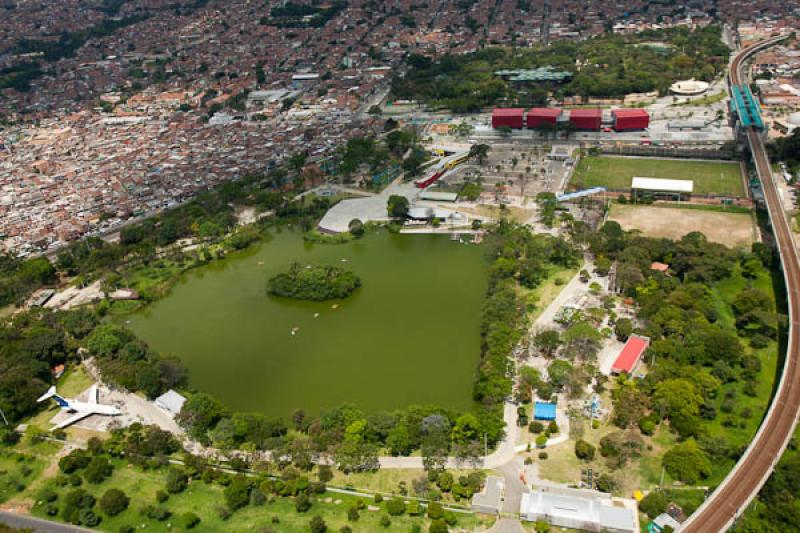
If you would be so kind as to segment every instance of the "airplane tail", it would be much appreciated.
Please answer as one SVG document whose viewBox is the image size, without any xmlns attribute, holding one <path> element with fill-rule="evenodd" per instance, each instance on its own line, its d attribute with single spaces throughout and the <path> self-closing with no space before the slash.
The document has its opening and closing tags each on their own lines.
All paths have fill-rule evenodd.
<svg viewBox="0 0 800 533">
<path fill-rule="evenodd" d="M 48 399 L 53 398 L 57 402 L 60 407 L 66 407 L 70 404 L 63 398 L 57 394 L 55 386 L 51 386 L 46 393 L 37 399 L 37 402 L 42 402 Z"/>
</svg>

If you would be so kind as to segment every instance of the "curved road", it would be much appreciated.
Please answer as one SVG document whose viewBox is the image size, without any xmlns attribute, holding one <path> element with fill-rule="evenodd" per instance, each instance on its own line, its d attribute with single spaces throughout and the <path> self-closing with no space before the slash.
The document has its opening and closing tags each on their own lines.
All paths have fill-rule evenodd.
<svg viewBox="0 0 800 533">
<path fill-rule="evenodd" d="M 735 467 L 712 494 L 681 528 L 682 533 L 704 533 L 725 531 L 744 511 L 766 481 L 780 457 L 793 433 L 800 410 L 800 307 L 800 263 L 791 230 L 773 179 L 767 154 L 758 132 L 751 128 L 746 133 L 759 179 L 763 187 L 770 220 L 776 240 L 783 269 L 788 301 L 789 321 L 787 352 L 778 388 L 766 416 L 753 440 Z M 741 70 L 743 62 L 755 52 L 773 45 L 786 37 L 761 42 L 742 51 L 733 60 L 730 71 L 731 83 L 735 85 L 746 83 Z"/>
</svg>

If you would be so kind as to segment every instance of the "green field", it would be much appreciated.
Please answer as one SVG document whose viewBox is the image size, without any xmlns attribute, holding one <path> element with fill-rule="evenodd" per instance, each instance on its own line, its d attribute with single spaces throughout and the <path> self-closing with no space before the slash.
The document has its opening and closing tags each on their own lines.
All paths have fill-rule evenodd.
<svg viewBox="0 0 800 533">
<path fill-rule="evenodd" d="M 115 517 L 106 516 L 95 505 L 94 510 L 103 518 L 98 530 L 116 532 L 123 526 L 132 526 L 154 532 L 185 531 L 181 524 L 181 515 L 188 512 L 196 513 L 202 520 L 194 531 L 257 531 L 268 528 L 283 532 L 309 532 L 309 522 L 314 515 L 320 515 L 328 525 L 328 531 L 337 531 L 348 523 L 354 531 L 409 532 L 413 524 L 419 524 L 426 532 L 431 521 L 423 516 L 415 517 L 405 515 L 391 517 L 391 525 L 385 528 L 378 522 L 386 512 L 384 503 L 377 504 L 364 497 L 365 503 L 379 508 L 374 511 L 363 509 L 357 522 L 348 522 L 347 509 L 359 498 L 350 495 L 328 492 L 312 498 L 313 504 L 309 511 L 302 513 L 296 512 L 293 498 L 271 496 L 263 506 L 248 505 L 223 520 L 216 510 L 224 505 L 223 488 L 216 484 L 207 484 L 199 480 L 191 482 L 188 488 L 182 493 L 170 495 L 168 500 L 159 505 L 173 514 L 162 522 L 143 515 L 140 510 L 145 504 L 156 504 L 155 493 L 165 486 L 165 469 L 144 471 L 115 458 L 112 477 L 95 486 L 85 482 L 80 486 L 99 498 L 108 488 L 117 488 L 125 492 L 131 499 L 129 508 Z M 493 519 L 469 513 L 458 513 L 458 528 L 466 531 L 483 530 L 491 525 Z M 64 495 L 74 487 L 59 488 L 52 479 L 43 485 L 54 490 L 61 496 L 53 503 L 56 508 L 62 509 Z M 44 518 L 60 521 L 61 515 L 47 516 L 45 503 L 37 498 L 31 514 Z"/>
<path fill-rule="evenodd" d="M 631 179 L 636 176 L 669 179 L 694 179 L 694 192 L 698 194 L 714 194 L 741 197 L 745 196 L 744 187 L 739 164 L 731 162 L 716 162 L 645 158 L 635 158 L 600 156 L 589 156 L 581 159 L 574 172 L 570 184 L 578 188 L 585 188 L 603 186 L 613 189 L 630 189 Z"/>
</svg>

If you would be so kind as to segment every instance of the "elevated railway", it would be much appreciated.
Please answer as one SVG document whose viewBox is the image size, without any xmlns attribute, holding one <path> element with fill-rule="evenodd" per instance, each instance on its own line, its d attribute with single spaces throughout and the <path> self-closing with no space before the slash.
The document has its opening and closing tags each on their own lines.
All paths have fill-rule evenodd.
<svg viewBox="0 0 800 533">
<path fill-rule="evenodd" d="M 765 197 L 769 218 L 779 252 L 788 302 L 789 321 L 787 349 L 777 389 L 764 419 L 756 435 L 734 468 L 704 503 L 683 525 L 681 533 L 700 533 L 721 532 L 727 530 L 744 511 L 765 483 L 784 451 L 794 431 L 800 409 L 800 260 L 783 206 L 773 179 L 768 156 L 759 133 L 763 126 L 760 116 L 751 115 L 746 119 L 740 117 L 740 126 L 746 138 Z M 744 62 L 755 53 L 769 47 L 786 38 L 782 36 L 760 42 L 741 51 L 732 62 L 730 70 L 730 82 L 733 95 L 735 89 L 741 92 L 746 83 L 742 70 Z M 757 108 L 748 105 L 749 113 Z"/>
</svg>

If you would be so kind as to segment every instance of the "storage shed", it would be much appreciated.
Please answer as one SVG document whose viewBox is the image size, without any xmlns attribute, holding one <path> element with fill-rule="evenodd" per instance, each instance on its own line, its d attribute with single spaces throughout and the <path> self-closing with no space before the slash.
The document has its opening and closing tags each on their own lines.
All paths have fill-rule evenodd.
<svg viewBox="0 0 800 533">
<path fill-rule="evenodd" d="M 570 113 L 570 121 L 578 130 L 600 130 L 602 122 L 602 110 L 598 108 L 586 108 L 584 109 L 573 109 Z"/>
<path fill-rule="evenodd" d="M 611 112 L 613 120 L 613 128 L 617 131 L 643 130 L 648 128 L 650 118 L 648 112 L 644 109 L 616 109 Z"/>
<path fill-rule="evenodd" d="M 544 124 L 550 124 L 555 126 L 561 113 L 561 109 L 555 108 L 534 108 L 528 111 L 526 120 L 527 128 L 534 129 Z"/>
</svg>

